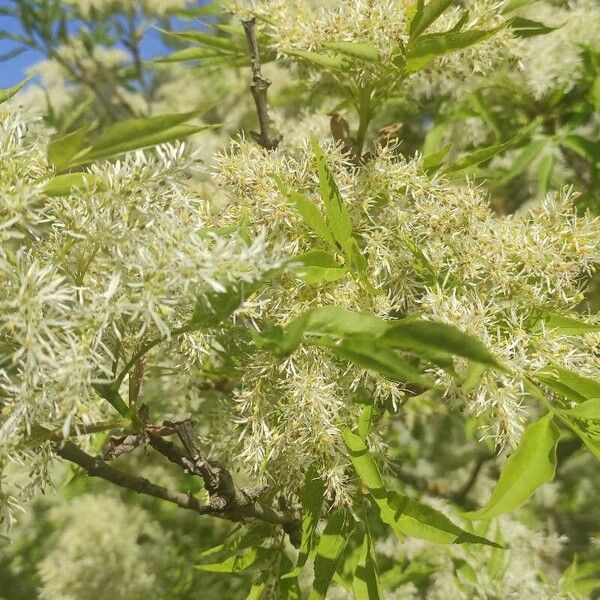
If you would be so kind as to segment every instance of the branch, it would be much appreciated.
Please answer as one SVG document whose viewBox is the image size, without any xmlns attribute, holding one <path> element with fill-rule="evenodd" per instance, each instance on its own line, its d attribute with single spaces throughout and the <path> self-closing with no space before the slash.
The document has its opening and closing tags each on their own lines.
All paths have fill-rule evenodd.
<svg viewBox="0 0 600 600">
<path fill-rule="evenodd" d="M 242 24 L 245 32 L 250 54 L 252 75 L 252 82 L 250 87 L 257 111 L 260 129 L 260 133 L 251 132 L 251 135 L 258 144 L 268 150 L 276 149 L 281 139 L 279 136 L 272 138 L 269 131 L 269 120 L 267 104 L 267 92 L 271 82 L 262 75 L 261 65 L 255 28 L 256 24 L 256 19 L 252 18 L 247 20 L 242 20 Z"/>
<path fill-rule="evenodd" d="M 236 488 L 230 473 L 225 467 L 216 461 L 205 459 L 197 443 L 194 430 L 194 423 L 188 415 L 163 422 L 163 426 L 174 430 L 178 435 L 185 449 L 185 452 L 175 444 L 158 435 L 149 432 L 148 438 L 151 446 L 173 463 L 178 465 L 186 471 L 201 477 L 210 496 L 210 505 L 214 514 L 231 520 L 242 521 L 252 517 L 273 524 L 281 525 L 294 545 L 298 545 L 300 541 L 300 523 L 298 514 L 291 510 L 278 510 L 257 501 L 265 490 L 261 488 L 255 489 Z"/>
<path fill-rule="evenodd" d="M 116 485 L 133 491 L 137 493 L 148 495 L 173 503 L 183 508 L 194 511 L 199 514 L 210 514 L 213 510 L 211 506 L 201 504 L 197 498 L 192 495 L 170 490 L 157 485 L 142 477 L 133 476 L 112 467 L 103 460 L 89 455 L 71 442 L 65 442 L 55 446 L 57 454 L 63 458 L 80 466 L 90 475 L 104 479 Z"/>
</svg>

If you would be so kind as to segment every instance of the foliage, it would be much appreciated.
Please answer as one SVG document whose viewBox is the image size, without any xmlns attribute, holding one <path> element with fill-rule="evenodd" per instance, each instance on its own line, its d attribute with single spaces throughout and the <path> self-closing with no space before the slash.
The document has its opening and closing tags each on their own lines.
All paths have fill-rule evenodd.
<svg viewBox="0 0 600 600">
<path fill-rule="evenodd" d="M 22 31 L 1 34 L 16 44 L 5 61 L 30 47 L 46 58 L 30 72 L 38 79 L 0 92 L 0 515 L 7 538 L 0 552 L 0 596 L 7 600 L 103 597 L 216 598 L 583 598 L 598 595 L 598 488 L 600 368 L 595 274 L 600 258 L 598 119 L 600 84 L 600 10 L 594 1 L 405 0 L 322 2 L 253 1 L 225 3 L 12 0 L 1 12 L 19 20 Z M 155 60 L 142 60 L 144 35 L 161 35 L 167 50 Z"/>
</svg>

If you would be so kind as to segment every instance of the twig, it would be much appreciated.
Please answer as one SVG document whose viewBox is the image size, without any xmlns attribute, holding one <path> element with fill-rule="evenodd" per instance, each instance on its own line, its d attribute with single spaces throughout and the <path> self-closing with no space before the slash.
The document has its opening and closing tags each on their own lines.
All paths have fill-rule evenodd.
<svg viewBox="0 0 600 600">
<path fill-rule="evenodd" d="M 137 493 L 148 495 L 173 503 L 183 508 L 194 511 L 199 514 L 208 514 L 214 511 L 211 506 L 201 504 L 199 500 L 192 495 L 170 490 L 157 485 L 142 477 L 133 476 L 114 468 L 101 459 L 91 456 L 70 441 L 56 445 L 56 451 L 59 456 L 82 467 L 89 475 L 101 478 L 111 482 L 116 485 L 133 491 Z"/>
<path fill-rule="evenodd" d="M 251 132 L 251 135 L 258 144 L 268 150 L 272 150 L 276 148 L 281 140 L 281 136 L 271 137 L 269 130 L 269 120 L 267 102 L 267 92 L 271 82 L 262 75 L 261 65 L 256 34 L 256 20 L 253 16 L 253 18 L 242 21 L 250 53 L 252 76 L 252 82 L 250 87 L 257 111 L 260 129 L 260 133 Z"/>
<path fill-rule="evenodd" d="M 185 449 L 185 452 L 175 444 L 149 431 L 148 439 L 151 446 L 170 461 L 191 473 L 201 477 L 210 496 L 210 505 L 214 514 L 231 520 L 244 521 L 250 517 L 274 524 L 281 525 L 294 545 L 300 545 L 300 525 L 299 516 L 294 510 L 277 510 L 258 501 L 265 490 L 261 488 L 256 489 L 236 488 L 230 472 L 218 462 L 204 457 L 197 443 L 192 419 L 187 414 L 162 423 L 165 428 L 172 429 L 177 433 Z"/>
</svg>

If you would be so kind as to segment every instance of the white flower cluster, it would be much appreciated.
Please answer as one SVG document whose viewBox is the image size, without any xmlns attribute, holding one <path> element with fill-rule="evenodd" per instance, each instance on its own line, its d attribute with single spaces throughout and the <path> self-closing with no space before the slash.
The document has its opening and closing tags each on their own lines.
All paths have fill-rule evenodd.
<svg viewBox="0 0 600 600">
<path fill-rule="evenodd" d="M 522 61 L 524 68 L 525 85 L 529 86 L 537 98 L 542 98 L 552 91 L 562 87 L 567 93 L 577 80 L 576 74 L 582 64 L 582 50 L 587 47 L 600 52 L 600 4 L 595 0 L 569 0 L 564 2 L 549 4 L 537 1 L 533 6 L 522 9 L 523 15 L 528 18 L 536 20 L 556 29 L 544 35 L 530 38 L 523 46 L 524 50 Z"/>
<path fill-rule="evenodd" d="M 377 550 L 392 559 L 403 559 L 423 561 L 430 566 L 432 573 L 432 583 L 427 589 L 427 597 L 436 600 L 458 600 L 502 598 L 520 600 L 531 598 L 565 600 L 571 596 L 561 591 L 558 584 L 559 574 L 555 566 L 565 540 L 555 534 L 533 529 L 509 517 L 502 517 L 496 531 L 503 543 L 507 545 L 507 550 L 473 548 L 468 545 L 445 547 L 414 539 L 407 540 L 400 547 L 396 537 L 391 537 L 378 543 Z M 421 592 L 410 582 L 388 592 L 387 598 L 415 599 L 421 597 Z M 488 536 L 494 538 L 493 530 Z"/>
<path fill-rule="evenodd" d="M 161 550 L 168 541 L 167 535 L 158 524 L 152 522 L 151 516 L 138 507 L 125 505 L 116 498 L 89 494 L 74 499 L 51 509 L 49 519 L 58 527 L 51 540 L 46 554 L 37 567 L 41 581 L 40 600 L 79 600 L 85 597 L 92 597 L 101 600 L 141 600 L 159 595 L 159 585 L 165 578 L 158 575 L 168 566 L 169 557 Z"/>
<path fill-rule="evenodd" d="M 332 3 L 298 2 L 257 0 L 250 2 L 232 2 L 229 6 L 233 13 L 246 14 L 250 11 L 266 19 L 265 30 L 269 33 L 272 46 L 284 57 L 288 51 L 326 51 L 330 42 L 353 42 L 374 44 L 384 64 L 402 52 L 409 40 L 408 16 L 415 4 L 408 0 L 348 0 Z M 521 45 L 507 26 L 499 29 L 494 35 L 470 47 L 439 57 L 429 66 L 405 79 L 396 75 L 394 83 L 390 79 L 394 76 L 385 70 L 381 83 L 388 96 L 406 95 L 413 102 L 417 99 L 428 99 L 435 95 L 464 96 L 478 81 L 476 76 L 488 73 L 502 61 L 518 61 Z M 507 19 L 502 13 L 506 1 L 470 0 L 450 7 L 444 11 L 427 32 L 449 31 L 467 14 L 462 30 L 485 31 L 494 29 Z M 359 73 L 361 78 L 377 77 L 378 68 L 365 69 L 361 67 Z"/>
<path fill-rule="evenodd" d="M 374 290 L 360 284 L 349 274 L 335 282 L 312 284 L 291 277 L 266 291 L 246 313 L 257 323 L 284 323 L 311 307 L 333 304 L 360 311 L 371 311 L 384 318 L 411 314 L 451 323 L 479 338 L 520 374 L 552 362 L 589 375 L 600 375 L 600 363 L 594 352 L 598 335 L 574 337 L 555 335 L 534 326 L 539 309 L 569 314 L 583 298 L 583 291 L 600 256 L 600 221 L 576 215 L 569 192 L 548 199 L 525 214 L 500 217 L 494 214 L 483 191 L 472 185 L 455 186 L 442 176 L 427 176 L 419 159 L 397 159 L 389 146 L 360 168 L 348 164 L 338 148 L 327 148 L 327 159 L 353 220 L 354 230 L 368 262 L 368 274 Z M 244 367 L 245 377 L 233 411 L 236 423 L 243 428 L 239 440 L 240 453 L 256 473 L 275 473 L 291 482 L 298 481 L 304 464 L 299 455 L 311 456 L 329 482 L 331 491 L 340 492 L 345 457 L 337 432 L 357 408 L 350 403 L 354 392 L 365 386 L 379 400 L 398 402 L 406 390 L 384 379 L 326 358 L 323 350 L 310 348 L 299 350 L 283 362 L 268 356 L 254 356 Z M 250 224 L 267 229 L 267 238 L 291 256 L 319 247 L 291 201 L 282 196 L 272 176 L 276 174 L 290 189 L 303 192 L 320 205 L 314 159 L 306 140 L 293 152 L 266 152 L 242 140 L 218 158 L 217 173 L 233 201 L 219 218 L 236 222 L 246 214 Z M 448 397 L 478 414 L 483 415 L 498 446 L 515 444 L 522 428 L 522 390 L 518 379 L 496 373 L 485 374 L 476 389 L 463 393 L 446 373 L 433 369 Z M 467 367 L 458 361 L 459 371 Z"/>
<path fill-rule="evenodd" d="M 102 409 L 92 385 L 112 380 L 135 351 L 150 339 L 169 339 L 172 331 L 187 324 L 199 299 L 253 280 L 273 265 L 265 253 L 264 241 L 260 236 L 249 246 L 235 235 L 221 236 L 208 230 L 201 216 L 204 204 L 189 192 L 186 181 L 194 160 L 184 157 L 183 146 L 163 146 L 150 153 L 137 152 L 111 164 L 95 164 L 90 170 L 101 182 L 59 197 L 44 194 L 44 184 L 55 175 L 46 161 L 47 138 L 35 123 L 26 123 L 8 107 L 0 115 L 0 457 L 22 458 L 26 450 L 22 442 L 40 425 L 61 429 L 67 436 L 74 421 L 86 423 L 101 416 Z"/>
</svg>

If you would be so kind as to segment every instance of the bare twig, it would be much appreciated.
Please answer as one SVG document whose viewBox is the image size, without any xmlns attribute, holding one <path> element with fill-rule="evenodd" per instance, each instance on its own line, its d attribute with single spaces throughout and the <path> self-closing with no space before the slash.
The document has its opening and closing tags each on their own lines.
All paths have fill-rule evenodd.
<svg viewBox="0 0 600 600">
<path fill-rule="evenodd" d="M 114 468 L 101 459 L 91 456 L 70 441 L 56 445 L 56 451 L 59 456 L 82 467 L 89 475 L 101 478 L 111 482 L 116 485 L 139 493 L 155 497 L 175 504 L 183 508 L 194 511 L 199 514 L 208 514 L 214 511 L 211 507 L 203 504 L 193 495 L 170 490 L 157 485 L 142 477 L 133 476 Z"/>
<path fill-rule="evenodd" d="M 276 149 L 280 141 L 280 136 L 271 137 L 269 130 L 269 120 L 267 102 L 267 92 L 271 82 L 266 78 L 262 74 L 261 64 L 256 35 L 256 18 L 246 19 L 241 21 L 245 32 L 250 54 L 252 75 L 252 82 L 250 87 L 257 111 L 260 129 L 260 133 L 251 132 L 252 136 L 258 144 L 268 150 Z"/>
<path fill-rule="evenodd" d="M 270 523 L 281 525 L 293 544 L 298 545 L 300 541 L 299 515 L 294 510 L 277 510 L 258 501 L 265 491 L 262 487 L 250 489 L 236 487 L 229 471 L 218 462 L 204 457 L 196 439 L 193 420 L 187 414 L 164 422 L 163 426 L 176 432 L 185 450 L 155 434 L 149 433 L 148 437 L 150 445 L 170 461 L 191 473 L 201 477 L 210 496 L 210 505 L 215 515 L 238 521 L 254 518 Z"/>
</svg>

